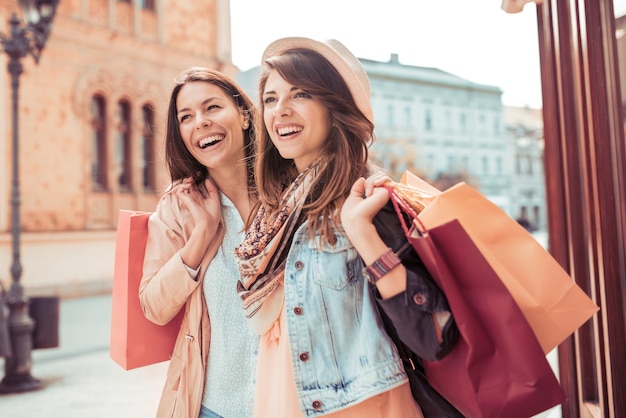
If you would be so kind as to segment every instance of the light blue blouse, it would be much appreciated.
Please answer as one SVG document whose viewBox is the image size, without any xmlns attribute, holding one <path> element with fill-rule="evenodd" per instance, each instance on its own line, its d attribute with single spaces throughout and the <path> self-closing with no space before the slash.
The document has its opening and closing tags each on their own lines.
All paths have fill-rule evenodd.
<svg viewBox="0 0 626 418">
<path fill-rule="evenodd" d="M 258 336 L 250 328 L 246 322 L 236 288 L 239 272 L 233 249 L 242 241 L 244 236 L 242 219 L 232 202 L 224 195 L 220 193 L 223 218 L 225 223 L 225 235 L 222 245 L 206 271 L 203 282 L 203 290 L 207 305 L 211 324 L 211 338 L 205 382 L 205 387 L 202 404 L 214 412 L 225 418 L 242 418 L 253 417 L 254 383 L 256 371 L 256 359 L 258 351 Z"/>
</svg>

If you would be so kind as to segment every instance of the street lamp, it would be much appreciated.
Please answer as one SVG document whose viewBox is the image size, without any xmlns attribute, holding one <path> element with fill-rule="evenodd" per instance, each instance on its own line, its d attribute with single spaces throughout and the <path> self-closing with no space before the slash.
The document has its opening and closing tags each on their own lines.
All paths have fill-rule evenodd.
<svg viewBox="0 0 626 418">
<path fill-rule="evenodd" d="M 18 0 L 25 22 L 21 22 L 15 12 L 9 20 L 10 32 L 8 36 L 0 33 L 0 43 L 4 52 L 9 56 L 8 71 L 11 75 L 12 97 L 12 158 L 13 162 L 12 171 L 11 212 L 13 258 L 11 267 L 12 283 L 7 296 L 7 304 L 9 308 L 8 325 L 11 353 L 5 359 L 5 376 L 0 383 L 0 392 L 7 393 L 31 391 L 41 388 L 43 385 L 41 381 L 32 377 L 30 372 L 32 363 L 31 352 L 33 347 L 32 334 L 36 326 L 28 311 L 29 301 L 20 282 L 22 271 L 20 260 L 20 232 L 21 228 L 19 208 L 20 202 L 19 186 L 18 99 L 19 77 L 23 70 L 21 59 L 30 54 L 37 64 L 50 32 L 51 27 L 59 0 Z"/>
</svg>

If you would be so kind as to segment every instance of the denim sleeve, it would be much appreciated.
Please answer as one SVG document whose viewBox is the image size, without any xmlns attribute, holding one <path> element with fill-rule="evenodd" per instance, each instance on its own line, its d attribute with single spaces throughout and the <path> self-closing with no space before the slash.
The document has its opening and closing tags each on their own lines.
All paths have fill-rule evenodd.
<svg viewBox="0 0 626 418">
<path fill-rule="evenodd" d="M 382 299 L 376 290 L 375 292 L 377 302 L 383 312 L 391 321 L 400 339 L 416 354 L 425 360 L 434 361 L 441 359 L 450 351 L 458 339 L 458 330 L 452 314 L 441 331 L 443 339 L 441 345 L 437 340 L 433 315 L 434 312 L 450 311 L 445 295 L 436 284 L 412 246 L 408 242 L 393 206 L 390 201 L 377 215 L 374 219 L 374 224 L 383 241 L 398 254 L 407 270 L 407 287 L 405 291 L 388 299 Z"/>
</svg>

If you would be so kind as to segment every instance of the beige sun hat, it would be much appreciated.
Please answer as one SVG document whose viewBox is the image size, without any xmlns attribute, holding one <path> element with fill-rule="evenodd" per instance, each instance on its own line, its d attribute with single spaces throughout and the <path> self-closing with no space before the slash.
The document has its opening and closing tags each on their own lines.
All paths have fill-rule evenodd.
<svg viewBox="0 0 626 418">
<path fill-rule="evenodd" d="M 271 43 L 265 50 L 263 54 L 262 62 L 271 57 L 279 55 L 287 50 L 295 48 L 302 48 L 311 50 L 320 54 L 328 60 L 335 68 L 346 83 L 358 107 L 365 116 L 373 123 L 373 113 L 370 102 L 370 85 L 368 77 L 360 61 L 342 44 L 339 41 L 332 39 L 325 42 L 320 42 L 309 38 L 299 37 L 285 37 L 277 40 Z"/>
</svg>

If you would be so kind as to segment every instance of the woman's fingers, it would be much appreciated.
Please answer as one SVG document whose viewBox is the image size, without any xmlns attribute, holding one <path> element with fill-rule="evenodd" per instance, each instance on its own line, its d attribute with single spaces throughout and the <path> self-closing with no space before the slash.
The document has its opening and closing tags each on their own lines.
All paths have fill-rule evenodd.
<svg viewBox="0 0 626 418">
<path fill-rule="evenodd" d="M 365 180 L 362 176 L 361 178 L 357 179 L 353 185 L 351 189 L 350 195 L 356 197 L 363 197 L 365 194 Z"/>
<path fill-rule="evenodd" d="M 379 171 L 369 176 L 365 181 L 365 196 L 371 196 L 375 188 L 383 186 L 389 182 L 391 182 L 391 178 L 385 173 L 381 171 Z"/>
</svg>

